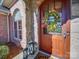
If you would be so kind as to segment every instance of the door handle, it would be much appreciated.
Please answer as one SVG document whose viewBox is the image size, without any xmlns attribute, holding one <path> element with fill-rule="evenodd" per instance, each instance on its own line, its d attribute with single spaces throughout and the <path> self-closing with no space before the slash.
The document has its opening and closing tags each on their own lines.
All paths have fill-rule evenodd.
<svg viewBox="0 0 79 59">
<path fill-rule="evenodd" d="M 63 32 L 64 39 L 66 39 L 66 37 L 67 33 L 65 32 Z"/>
</svg>

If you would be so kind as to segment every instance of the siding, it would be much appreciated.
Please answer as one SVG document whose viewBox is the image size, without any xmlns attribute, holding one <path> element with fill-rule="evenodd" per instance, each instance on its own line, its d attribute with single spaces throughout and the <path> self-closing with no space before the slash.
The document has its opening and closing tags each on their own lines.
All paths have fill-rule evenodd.
<svg viewBox="0 0 79 59">
<path fill-rule="evenodd" d="M 71 56 L 70 55 L 71 59 L 79 59 L 79 18 L 75 18 L 77 19 L 73 19 L 71 22 L 71 48 L 70 46 L 71 50 L 70 51 L 72 52 L 70 52 Z"/>
</svg>

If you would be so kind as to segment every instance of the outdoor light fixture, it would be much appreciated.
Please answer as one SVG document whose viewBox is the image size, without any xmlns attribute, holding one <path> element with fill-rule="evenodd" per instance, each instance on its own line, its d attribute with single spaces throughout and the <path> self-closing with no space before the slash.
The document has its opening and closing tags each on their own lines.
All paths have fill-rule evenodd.
<svg viewBox="0 0 79 59">
<path fill-rule="evenodd" d="M 34 55 L 35 53 L 36 51 L 37 53 L 37 47 L 38 49 L 37 43 L 33 41 L 32 41 L 27 44 L 27 48 L 26 49 L 25 48 L 23 52 L 24 54 L 24 58 L 22 59 L 28 59 L 29 54 L 30 55 Z"/>
</svg>

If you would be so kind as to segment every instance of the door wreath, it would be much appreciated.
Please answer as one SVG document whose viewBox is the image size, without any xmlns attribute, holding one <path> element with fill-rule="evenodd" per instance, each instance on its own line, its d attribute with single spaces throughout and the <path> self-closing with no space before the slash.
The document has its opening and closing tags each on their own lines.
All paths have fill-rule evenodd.
<svg viewBox="0 0 79 59">
<path fill-rule="evenodd" d="M 58 25 L 59 27 L 58 22 L 60 22 L 60 16 L 58 12 L 56 11 L 48 11 L 50 12 L 46 12 L 45 17 L 45 24 L 47 24 L 47 32 L 59 32 L 60 34 L 61 30 L 62 29 L 58 28 Z"/>
</svg>

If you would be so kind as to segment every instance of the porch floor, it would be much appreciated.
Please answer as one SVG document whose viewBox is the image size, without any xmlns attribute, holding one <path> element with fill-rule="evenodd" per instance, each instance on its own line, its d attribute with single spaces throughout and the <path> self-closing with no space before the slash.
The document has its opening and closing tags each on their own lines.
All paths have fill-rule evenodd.
<svg viewBox="0 0 79 59">
<path fill-rule="evenodd" d="M 8 56 L 7 59 L 12 59 L 13 58 L 22 52 L 22 48 L 19 46 L 20 47 L 15 46 L 17 45 L 11 42 L 10 42 L 6 44 L 9 46 L 10 51 Z M 35 58 L 33 59 L 56 59 L 52 57 L 47 55 L 40 52 L 39 52 Z"/>
<path fill-rule="evenodd" d="M 19 47 L 15 46 L 17 45 L 11 42 L 10 42 L 6 44 L 9 46 L 10 51 L 8 56 L 7 59 L 11 59 L 17 55 L 22 51 L 22 49 L 19 45 Z"/>
<path fill-rule="evenodd" d="M 36 59 L 54 59 L 53 56 L 49 56 L 40 52 L 39 52 L 35 58 Z"/>
</svg>

